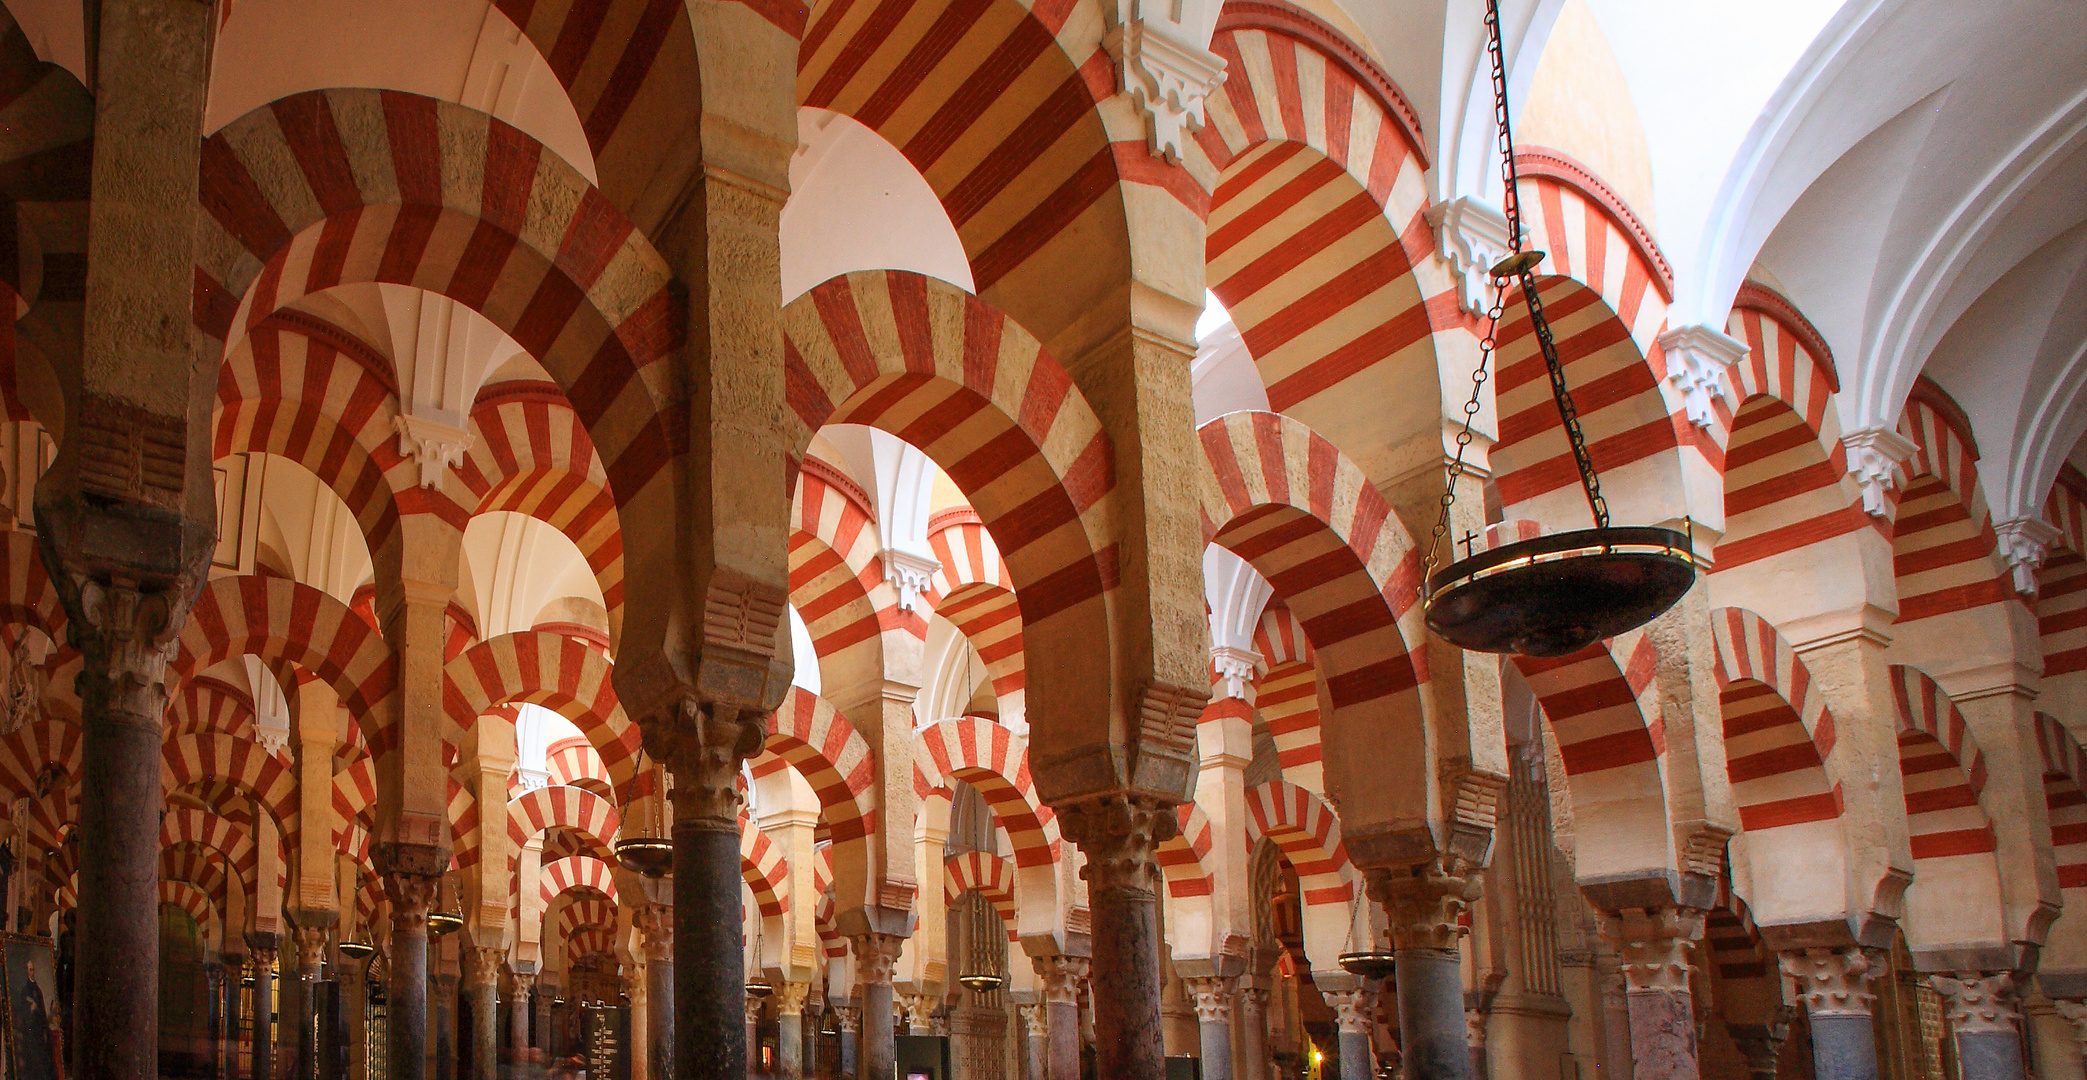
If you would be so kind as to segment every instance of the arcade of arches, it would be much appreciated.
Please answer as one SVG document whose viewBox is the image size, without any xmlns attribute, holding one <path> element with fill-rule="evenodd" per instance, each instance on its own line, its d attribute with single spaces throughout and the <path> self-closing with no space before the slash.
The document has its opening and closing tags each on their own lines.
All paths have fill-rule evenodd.
<svg viewBox="0 0 2087 1080">
<path fill-rule="evenodd" d="M 1779 0 L 1775 3 L 1506 0 L 1501 21 L 1524 238 L 1615 520 L 1688 530 L 1700 574 L 1686 597 L 1647 626 L 1557 660 L 1464 653 L 1427 633 L 1420 588 L 1432 536 L 1443 559 L 1590 523 L 1529 318 L 1486 271 L 1512 249 L 1480 2 L 1443 0 L 4 0 L 0 19 L 0 485 L 0 855 L 9 1076 L 495 1080 L 586 1068 L 600 1080 L 932 1076 L 957 1080 L 1359 1080 L 2080 1078 L 2087 1008 L 2087 17 L 2050 0 Z M 1496 342 L 1444 531 L 1441 496 L 1486 338 Z"/>
</svg>

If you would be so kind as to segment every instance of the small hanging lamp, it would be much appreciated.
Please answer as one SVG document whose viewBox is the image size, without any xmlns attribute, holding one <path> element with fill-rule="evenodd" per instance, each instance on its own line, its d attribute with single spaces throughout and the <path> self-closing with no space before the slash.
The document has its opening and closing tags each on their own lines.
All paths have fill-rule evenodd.
<svg viewBox="0 0 2087 1080">
<path fill-rule="evenodd" d="M 761 974 L 757 973 L 746 981 L 744 988 L 746 993 L 750 996 L 757 999 L 764 999 L 770 996 L 774 991 L 774 986 Z"/>
<path fill-rule="evenodd" d="M 958 981 L 976 993 L 984 994 L 998 990 L 1005 982 L 1005 978 L 996 972 L 988 970 L 975 970 L 961 975 Z"/>
<path fill-rule="evenodd" d="M 342 941 L 337 947 L 340 954 L 353 961 L 361 961 L 372 955 L 375 951 L 374 946 L 368 942 L 356 940 L 357 941 Z"/>
<path fill-rule="evenodd" d="M 1337 957 L 1338 966 L 1349 973 L 1365 979 L 1389 979 L 1396 973 L 1396 956 L 1390 949 L 1366 943 L 1364 948 L 1344 952 Z M 1356 925 L 1362 921 L 1363 899 L 1359 893 L 1354 896 L 1351 904 L 1349 941 L 1352 945 Z"/>
<path fill-rule="evenodd" d="M 1451 643 L 1472 651 L 1546 657 L 1564 656 L 1649 622 L 1675 604 L 1696 580 L 1691 535 L 1661 527 L 1613 527 L 1538 291 L 1535 271 L 1545 253 L 1524 248 L 1497 0 L 1488 0 L 1486 20 L 1503 175 L 1510 253 L 1490 269 L 1498 294 L 1490 313 L 1455 459 L 1448 469 L 1440 516 L 1424 561 L 1423 599 L 1428 627 Z M 1436 570 L 1436 558 L 1449 526 L 1459 476 L 1510 288 L 1518 288 L 1549 377 L 1553 396 L 1595 525 L 1479 552 L 1470 551 L 1476 537 L 1466 537 L 1467 557 Z"/>
<path fill-rule="evenodd" d="M 459 912 L 437 911 L 429 914 L 427 921 L 428 932 L 436 936 L 445 936 L 463 927 L 465 921 Z"/>
</svg>

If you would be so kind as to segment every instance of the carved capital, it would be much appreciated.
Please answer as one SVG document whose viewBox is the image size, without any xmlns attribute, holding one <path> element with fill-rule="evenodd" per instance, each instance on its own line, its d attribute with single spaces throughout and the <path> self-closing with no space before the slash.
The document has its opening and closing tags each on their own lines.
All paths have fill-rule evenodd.
<svg viewBox="0 0 2087 1080">
<path fill-rule="evenodd" d="M 323 925 L 296 925 L 291 932 L 298 968 L 302 972 L 316 975 L 323 961 L 331 929 Z"/>
<path fill-rule="evenodd" d="M 1368 894 L 1384 907 L 1396 950 L 1419 948 L 1455 950 L 1464 931 L 1460 924 L 1462 913 L 1481 895 L 1482 877 L 1477 867 L 1464 859 L 1450 856 L 1408 866 L 1370 869 L 1366 876 Z"/>
<path fill-rule="evenodd" d="M 1179 819 L 1173 806 L 1140 795 L 1113 793 L 1067 805 L 1057 810 L 1063 833 L 1077 844 L 1087 860 L 1080 874 L 1089 884 L 1090 895 L 1124 891 L 1148 899 L 1156 896 L 1160 876 L 1156 856 L 1158 845 L 1178 834 Z"/>
<path fill-rule="evenodd" d="M 1213 669 L 1218 677 L 1217 690 L 1221 697 L 1254 703 L 1254 674 L 1263 657 L 1252 649 L 1228 645 L 1214 645 L 1211 651 Z"/>
<path fill-rule="evenodd" d="M 1868 951 L 1853 947 L 1837 949 L 1816 947 L 1783 952 L 1779 958 L 1782 974 L 1793 983 L 1796 996 L 1811 1017 L 1832 1016 L 1871 1016 L 1876 998 L 1869 988 L 1872 981 L 1885 973 L 1884 965 Z"/>
<path fill-rule="evenodd" d="M 1485 1048 L 1487 1036 L 1487 1013 L 1479 1009 L 1467 1009 L 1465 1013 L 1467 1046 L 1476 1051 L 1482 1052 Z"/>
<path fill-rule="evenodd" d="M 1103 43 L 1116 61 L 1119 89 L 1130 96 L 1147 121 L 1149 152 L 1171 164 L 1179 164 L 1185 154 L 1186 137 L 1205 126 L 1205 98 L 1226 80 L 1226 61 L 1192 40 L 1192 34 L 1169 18 L 1147 16 L 1141 12 L 1110 30 Z"/>
<path fill-rule="evenodd" d="M 425 933 L 429 915 L 439 894 L 440 877 L 394 872 L 383 875 L 382 881 L 385 893 L 392 906 L 392 919 L 394 932 Z"/>
<path fill-rule="evenodd" d="M 642 936 L 642 950 L 647 962 L 673 960 L 674 912 L 672 906 L 640 902 L 632 906 L 633 923 Z"/>
<path fill-rule="evenodd" d="M 257 978 L 274 974 L 278 958 L 279 938 L 274 933 L 250 932 L 245 935 L 245 942 L 248 948 L 247 961 Z"/>
<path fill-rule="evenodd" d="M 1690 957 L 1697 941 L 1702 938 L 1707 913 L 1699 909 L 1675 906 L 1633 908 L 1597 914 L 1597 928 L 1602 937 L 1618 950 L 1627 992 L 1687 993 L 1690 988 Z"/>
<path fill-rule="evenodd" d="M 1231 1025 L 1233 1012 L 1233 996 L 1237 981 L 1236 977 L 1219 976 L 1184 978 L 1184 985 L 1192 996 L 1192 1003 L 1200 1024 Z"/>
<path fill-rule="evenodd" d="M 129 715 L 157 718 L 154 700 L 165 680 L 165 668 L 175 652 L 176 604 L 186 607 L 187 598 L 167 588 L 154 589 L 133 579 L 117 576 L 104 581 L 81 573 L 68 572 L 53 578 L 68 599 L 68 639 L 86 660 L 80 675 L 82 695 L 100 690 L 107 708 Z"/>
<path fill-rule="evenodd" d="M 703 704 L 687 696 L 671 714 L 650 719 L 641 727 L 646 751 L 667 764 L 672 778 L 670 793 L 676 824 L 693 823 L 710 830 L 738 832 L 738 815 L 743 801 L 738 785 L 740 764 L 760 751 L 767 738 L 763 719 L 723 704 Z"/>
<path fill-rule="evenodd" d="M 1952 975 L 1935 975 L 1930 981 L 1942 1000 L 1946 1017 L 1952 1030 L 1959 1036 L 1992 1033 L 2014 1033 L 2019 1030 L 2020 1012 L 2013 979 L 2010 973 L 1958 972 Z"/>
<path fill-rule="evenodd" d="M 933 1012 L 939 1002 L 936 995 L 912 993 L 900 995 L 905 1022 L 909 1031 L 930 1031 L 933 1025 Z"/>
<path fill-rule="evenodd" d="M 1047 1004 L 1073 1005 L 1077 1003 L 1081 984 L 1089 978 L 1090 958 L 1058 954 L 1031 957 L 1032 965 L 1043 986 L 1042 993 Z"/>
<path fill-rule="evenodd" d="M 1464 196 L 1450 201 L 1433 205 L 1425 212 L 1436 239 L 1438 257 L 1447 264 L 1456 283 L 1459 308 L 1474 316 L 1484 316 L 1491 308 L 1496 298 L 1496 287 L 1489 270 L 1505 255 L 1511 246 L 1505 216 L 1499 208 L 1471 196 Z"/>
<path fill-rule="evenodd" d="M 857 1007 L 837 1005 L 831 1007 L 835 1014 L 838 1031 L 853 1034 L 860 1032 L 861 1016 L 861 1010 Z"/>
<path fill-rule="evenodd" d="M 466 985 L 480 992 L 496 988 L 504 955 L 503 949 L 495 947 L 467 947 L 464 951 Z"/>
<path fill-rule="evenodd" d="M 2059 529 L 2040 518 L 2020 517 L 1996 523 L 1995 528 L 1998 550 L 2011 568 L 2014 587 L 2020 595 L 2035 595 L 2038 590 L 2037 573 L 2043 564 L 2051 544 L 2057 541 L 2062 535 Z"/>
<path fill-rule="evenodd" d="M 2087 1051 L 2087 1004 L 2072 1000 L 2056 1000 L 2053 1005 L 2058 1014 L 2072 1025 L 2075 1040 L 2083 1049 Z"/>
<path fill-rule="evenodd" d="M 1368 1034 L 1371 1028 L 1375 1005 L 1375 991 L 1357 989 L 1345 991 L 1322 991 L 1322 995 L 1328 1006 L 1334 1011 L 1338 1031 L 1344 1034 Z"/>
<path fill-rule="evenodd" d="M 1712 404 L 1716 399 L 1728 396 L 1728 371 L 1745 358 L 1749 350 L 1745 343 L 1704 325 L 1677 327 L 1661 335 L 1658 340 L 1666 360 L 1668 380 L 1682 396 L 1685 414 L 1694 426 L 1707 429 L 1717 421 Z"/>
<path fill-rule="evenodd" d="M 1751 1076 L 1773 1080 L 1782 1046 L 1787 1039 L 1793 1009 L 1787 1005 L 1773 1008 L 1769 1022 L 1758 1024 L 1746 1024 L 1726 1023 L 1727 1031 L 1745 1061 Z"/>
<path fill-rule="evenodd" d="M 1863 494 L 1865 513 L 1881 518 L 1889 512 L 1888 492 L 1897 484 L 1901 464 L 1911 459 L 1918 448 L 1916 444 L 1890 427 L 1879 427 L 1844 432 L 1842 436 L 1850 475 L 1858 482 Z"/>
<path fill-rule="evenodd" d="M 516 971 L 513 976 L 515 997 L 519 1000 L 525 997 L 533 991 L 538 979 L 538 974 Z"/>
<path fill-rule="evenodd" d="M 775 989 L 776 1012 L 780 1016 L 803 1016 L 806 1002 L 812 988 L 809 982 L 789 982 L 785 981 L 777 985 Z"/>
<path fill-rule="evenodd" d="M 1243 987 L 1238 992 L 1238 1007 L 1244 1021 L 1253 1021 L 1266 1016 L 1266 1009 L 1270 999 L 1270 990 L 1259 987 Z"/>
<path fill-rule="evenodd" d="M 891 983 L 892 968 L 901 951 L 905 939 L 897 934 L 867 933 L 851 937 L 857 963 L 858 981 L 864 985 L 887 985 Z"/>
<path fill-rule="evenodd" d="M 1048 1034 L 1047 1009 L 1041 1004 L 1023 1004 L 1018 1006 L 1018 1013 L 1028 1039 L 1046 1039 Z"/>
<path fill-rule="evenodd" d="M 940 562 L 933 558 L 901 550 L 888 548 L 879 552 L 884 571 L 884 579 L 898 594 L 898 609 L 910 612 L 922 611 L 922 598 L 930 591 L 933 576 L 941 567 Z"/>
<path fill-rule="evenodd" d="M 398 437 L 398 453 L 415 460 L 419 467 L 419 486 L 428 489 L 440 488 L 443 470 L 458 466 L 475 441 L 475 437 L 468 428 L 429 417 L 401 413 L 394 416 L 393 426 Z"/>
</svg>

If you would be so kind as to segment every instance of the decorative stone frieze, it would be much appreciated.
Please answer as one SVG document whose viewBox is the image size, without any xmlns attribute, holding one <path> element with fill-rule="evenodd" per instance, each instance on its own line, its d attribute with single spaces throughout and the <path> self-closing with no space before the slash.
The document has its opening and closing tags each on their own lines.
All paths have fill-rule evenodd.
<svg viewBox="0 0 2087 1080">
<path fill-rule="evenodd" d="M 1598 933 L 1618 950 L 1627 993 L 1687 993 L 1690 988 L 1690 958 L 1696 943 L 1702 938 L 1707 913 L 1699 909 L 1675 906 L 1635 908 L 1597 914 Z"/>
<path fill-rule="evenodd" d="M 1804 1005 L 1810 1017 L 1872 1015 L 1876 998 L 1870 987 L 1871 982 L 1884 973 L 1884 966 L 1867 951 L 1851 948 L 1809 948 L 1781 953 L 1779 960 L 1782 972 L 1793 984 L 1796 999 Z"/>
<path fill-rule="evenodd" d="M 2013 978 L 2009 973 L 1958 972 L 1951 975 L 1935 975 L 1930 982 L 1942 999 L 1945 1015 L 1952 1031 L 1959 1036 L 1992 1033 L 2012 1034 L 2017 1031 L 2021 1016 Z"/>
</svg>

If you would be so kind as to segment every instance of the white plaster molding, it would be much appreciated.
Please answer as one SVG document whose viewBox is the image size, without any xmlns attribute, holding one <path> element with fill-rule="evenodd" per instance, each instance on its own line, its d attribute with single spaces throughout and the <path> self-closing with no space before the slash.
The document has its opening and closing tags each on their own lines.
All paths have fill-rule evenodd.
<svg viewBox="0 0 2087 1080">
<path fill-rule="evenodd" d="M 1456 282 L 1460 309 L 1480 317 L 1489 311 L 1494 301 L 1496 290 L 1490 274 L 1491 267 L 1506 255 L 1511 245 L 1506 219 L 1500 208 L 1473 196 L 1464 196 L 1429 207 L 1425 215 L 1436 237 L 1437 257 L 1447 264 Z"/>
<path fill-rule="evenodd" d="M 1148 17 L 1142 13 L 1115 26 L 1102 42 L 1116 62 L 1119 87 L 1146 116 L 1150 153 L 1176 165 L 1184 158 L 1186 137 L 1206 124 L 1205 99 L 1227 80 L 1226 61 L 1198 43 L 1170 19 Z"/>
<path fill-rule="evenodd" d="M 878 552 L 884 568 L 884 578 L 899 594 L 898 607 L 904 611 L 921 613 L 922 597 L 929 591 L 933 574 L 941 568 L 939 560 L 896 549 L 886 549 Z"/>
<path fill-rule="evenodd" d="M 1221 680 L 1219 697 L 1237 699 L 1253 704 L 1254 699 L 1254 672 L 1263 658 L 1254 650 L 1231 645 L 1214 645 L 1211 651 L 1214 669 Z"/>
<path fill-rule="evenodd" d="M 290 734 L 286 718 L 271 718 L 282 719 L 285 725 L 279 728 L 270 726 L 258 718 L 255 726 L 257 741 L 272 754 L 280 755 L 286 752 Z"/>
<path fill-rule="evenodd" d="M 420 468 L 420 486 L 424 488 L 440 487 L 442 470 L 457 466 L 476 440 L 468 429 L 432 418 L 401 413 L 394 417 L 394 427 L 399 439 L 399 453 L 417 460 Z"/>
<path fill-rule="evenodd" d="M 1846 449 L 1849 473 L 1861 486 L 1865 511 L 1871 516 L 1882 517 L 1888 513 L 1887 492 L 1897 484 L 1899 465 L 1909 460 L 1918 449 L 1916 444 L 1889 426 L 1843 432 L 1842 441 Z"/>
<path fill-rule="evenodd" d="M 1681 393 L 1687 418 L 1697 427 L 1707 429 L 1715 423 L 1714 398 L 1728 395 L 1727 372 L 1747 356 L 1749 350 L 1745 344 L 1717 330 L 1699 324 L 1670 330 L 1657 338 L 1667 362 L 1667 379 Z"/>
<path fill-rule="evenodd" d="M 1997 523 L 1995 527 L 1999 552 L 2011 568 L 2016 591 L 2023 596 L 2034 595 L 2038 592 L 2037 573 L 2042 566 L 2050 545 L 2062 536 L 2061 530 L 2038 517 L 2021 517 Z"/>
<path fill-rule="evenodd" d="M 522 791 L 527 792 L 538 790 L 548 786 L 550 775 L 546 770 L 526 767 L 519 767 L 515 770 L 519 778 Z"/>
</svg>

